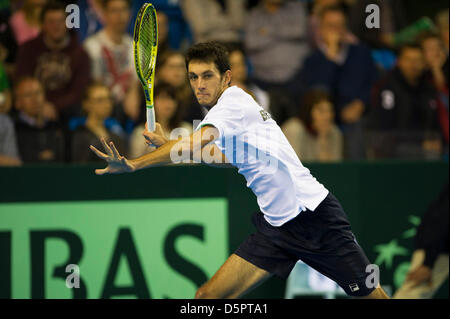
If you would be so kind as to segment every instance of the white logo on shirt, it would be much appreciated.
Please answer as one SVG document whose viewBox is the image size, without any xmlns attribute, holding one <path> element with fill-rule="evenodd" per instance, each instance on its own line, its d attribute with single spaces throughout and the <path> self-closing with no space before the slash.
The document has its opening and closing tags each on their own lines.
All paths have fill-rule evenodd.
<svg viewBox="0 0 450 319">
<path fill-rule="evenodd" d="M 266 111 L 264 110 L 260 110 L 260 113 L 264 121 L 269 120 L 267 119 L 271 119 L 271 115 Z"/>
</svg>

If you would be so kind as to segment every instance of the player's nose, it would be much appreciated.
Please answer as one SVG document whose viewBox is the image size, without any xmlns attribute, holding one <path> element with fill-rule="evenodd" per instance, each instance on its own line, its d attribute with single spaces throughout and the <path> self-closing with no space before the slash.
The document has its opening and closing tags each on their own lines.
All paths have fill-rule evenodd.
<svg viewBox="0 0 450 319">
<path fill-rule="evenodd" d="M 205 89 L 205 81 L 203 81 L 200 77 L 198 80 L 197 86 L 198 84 L 198 89 L 201 90 Z"/>
</svg>

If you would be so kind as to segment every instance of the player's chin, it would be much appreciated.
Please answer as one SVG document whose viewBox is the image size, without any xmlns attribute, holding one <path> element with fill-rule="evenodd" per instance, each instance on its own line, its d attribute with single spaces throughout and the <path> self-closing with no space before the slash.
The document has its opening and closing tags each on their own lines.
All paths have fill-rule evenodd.
<svg viewBox="0 0 450 319">
<path fill-rule="evenodd" d="M 205 99 L 199 98 L 197 99 L 199 104 L 203 107 L 210 108 L 212 106 L 210 101 L 209 101 Z"/>
</svg>

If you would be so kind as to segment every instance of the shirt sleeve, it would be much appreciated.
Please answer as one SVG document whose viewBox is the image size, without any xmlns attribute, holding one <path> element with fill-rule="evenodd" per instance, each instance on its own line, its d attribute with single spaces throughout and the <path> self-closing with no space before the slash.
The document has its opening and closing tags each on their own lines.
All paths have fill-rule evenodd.
<svg viewBox="0 0 450 319">
<path fill-rule="evenodd" d="M 224 104 L 220 105 L 217 105 L 210 110 L 203 120 L 196 129 L 197 130 L 201 129 L 204 126 L 209 125 L 213 126 L 217 128 L 219 132 L 218 138 L 231 138 L 238 135 L 242 132 L 243 127 L 245 127 L 243 111 L 239 107 L 238 105 L 228 104 Z"/>
</svg>

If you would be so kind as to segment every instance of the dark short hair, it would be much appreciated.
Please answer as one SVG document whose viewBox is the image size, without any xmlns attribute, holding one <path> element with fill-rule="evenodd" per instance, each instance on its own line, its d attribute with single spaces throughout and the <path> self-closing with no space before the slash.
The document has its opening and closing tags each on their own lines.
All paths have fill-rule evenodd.
<svg viewBox="0 0 450 319">
<path fill-rule="evenodd" d="M 407 50 L 414 49 L 412 50 L 417 50 L 422 52 L 422 48 L 421 47 L 418 43 L 414 42 L 409 42 L 400 46 L 397 51 L 397 57 L 399 57 Z"/>
<path fill-rule="evenodd" d="M 210 42 L 200 43 L 193 46 L 189 49 L 185 57 L 187 71 L 191 61 L 199 61 L 207 63 L 213 62 L 216 66 L 220 73 L 223 75 L 226 71 L 231 70 L 227 48 L 218 42 L 212 41 Z"/>
<path fill-rule="evenodd" d="M 93 90 L 97 88 L 106 88 L 109 92 L 110 90 L 110 89 L 107 85 L 102 82 L 98 80 L 93 80 L 93 81 L 89 83 L 89 84 L 86 88 L 83 93 L 82 101 L 86 101 L 91 98 L 90 97 Z"/>
<path fill-rule="evenodd" d="M 156 70 L 158 70 L 164 66 L 171 57 L 178 55 L 182 57 L 183 57 L 183 54 L 181 52 L 174 50 L 168 49 L 164 51 L 163 52 L 163 53 L 159 55 L 158 56 L 156 60 Z"/>
<path fill-rule="evenodd" d="M 319 19 L 322 20 L 327 13 L 332 12 L 338 12 L 340 13 L 347 19 L 346 13 L 342 6 L 338 4 L 339 5 L 330 5 L 326 6 L 320 10 L 319 15 Z"/>
<path fill-rule="evenodd" d="M 420 45 L 421 47 L 423 44 L 423 42 L 429 39 L 439 39 L 437 40 L 441 41 L 441 39 L 439 35 L 435 32 L 428 30 L 429 31 L 424 31 L 418 34 L 418 35 L 416 38 L 416 43 Z"/>
<path fill-rule="evenodd" d="M 163 81 L 159 81 L 155 86 L 154 91 L 154 99 L 155 99 L 162 95 L 166 95 L 175 101 L 177 105 L 177 109 L 173 115 L 169 120 L 169 125 L 171 129 L 179 127 L 182 121 L 182 117 L 184 112 L 183 108 L 177 93 L 177 89 L 171 85 Z"/>
<path fill-rule="evenodd" d="M 44 20 L 46 15 L 49 11 L 62 11 L 66 16 L 65 6 L 61 3 L 57 1 L 52 0 L 52 1 L 47 2 L 42 9 L 40 17 L 41 21 L 41 24 Z"/>
<path fill-rule="evenodd" d="M 166 82 L 160 81 L 156 83 L 154 89 L 154 96 L 155 98 L 159 96 L 160 95 L 164 94 L 168 96 L 177 101 L 177 103 L 179 102 L 178 99 L 177 92 L 176 88 Z"/>
<path fill-rule="evenodd" d="M 103 0 L 101 3 L 103 8 L 106 8 L 108 4 L 112 1 L 115 1 L 113 0 Z M 123 0 L 121 1 L 125 1 L 130 9 L 131 7 L 131 0 Z"/>
<path fill-rule="evenodd" d="M 314 106 L 323 101 L 327 101 L 332 103 L 332 97 L 328 92 L 321 88 L 312 88 L 305 93 L 302 98 L 300 107 L 298 115 L 308 131 L 314 135 L 316 134 L 312 126 L 312 118 L 311 114 Z"/>
<path fill-rule="evenodd" d="M 25 82 L 31 81 L 39 83 L 39 84 L 44 91 L 44 87 L 42 83 L 37 77 L 29 75 L 25 75 L 20 77 L 14 82 L 13 87 L 13 93 L 16 94 L 19 87 Z"/>
</svg>

